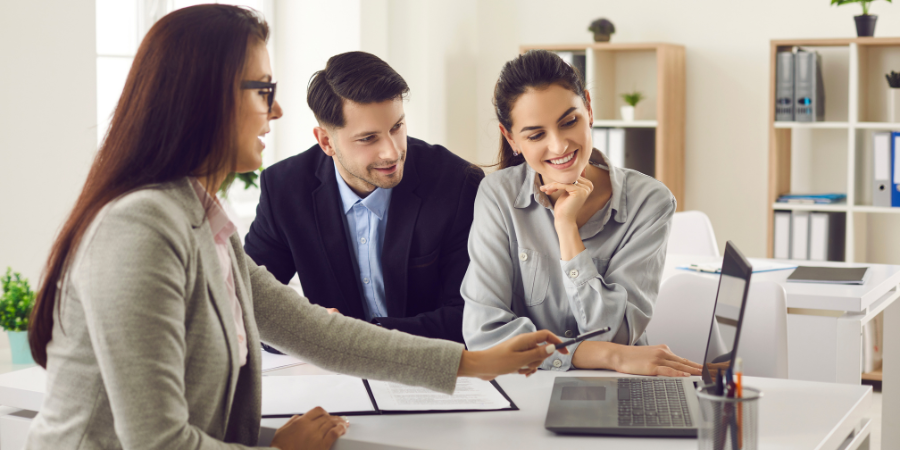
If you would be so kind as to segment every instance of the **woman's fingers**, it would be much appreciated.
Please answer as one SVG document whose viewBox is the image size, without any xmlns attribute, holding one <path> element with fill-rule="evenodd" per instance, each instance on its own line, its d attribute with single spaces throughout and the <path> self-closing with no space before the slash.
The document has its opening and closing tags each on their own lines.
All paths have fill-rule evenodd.
<svg viewBox="0 0 900 450">
<path fill-rule="evenodd" d="M 349 425 L 347 421 L 342 418 L 338 416 L 328 416 L 325 420 L 321 420 L 321 423 L 318 429 L 323 435 L 327 435 L 328 432 L 334 428 L 342 428 L 341 434 L 345 431 L 348 425 Z"/>
<path fill-rule="evenodd" d="M 302 416 L 294 416 L 299 419 L 302 418 L 306 420 L 313 421 L 328 415 L 324 409 L 320 407 L 315 407 L 306 413 Z"/>
</svg>

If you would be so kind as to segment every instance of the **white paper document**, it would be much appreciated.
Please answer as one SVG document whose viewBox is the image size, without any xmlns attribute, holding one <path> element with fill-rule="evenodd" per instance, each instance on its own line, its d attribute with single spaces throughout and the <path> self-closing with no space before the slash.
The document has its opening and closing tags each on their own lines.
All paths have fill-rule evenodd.
<svg viewBox="0 0 900 450">
<path fill-rule="evenodd" d="M 282 368 L 304 364 L 304 361 L 288 355 L 279 355 L 267 352 L 264 349 L 261 353 L 261 370 L 263 373 Z"/>
<path fill-rule="evenodd" d="M 490 382 L 474 378 L 458 378 L 455 393 L 451 395 L 442 394 L 423 388 L 382 381 L 367 380 L 379 409 L 383 411 L 483 410 L 494 410 L 510 408 L 510 403 Z"/>
<path fill-rule="evenodd" d="M 360 378 L 343 375 L 305 375 L 301 376 L 262 376 L 262 416 L 269 416 L 302 414 L 318 406 L 324 409 L 331 414 L 338 413 L 363 412 L 376 412 L 363 382 Z"/>
</svg>

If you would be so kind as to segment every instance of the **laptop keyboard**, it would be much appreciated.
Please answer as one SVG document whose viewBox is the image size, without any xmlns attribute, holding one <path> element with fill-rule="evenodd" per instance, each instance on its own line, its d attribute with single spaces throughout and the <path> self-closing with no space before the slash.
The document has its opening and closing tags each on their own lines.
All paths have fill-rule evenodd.
<svg viewBox="0 0 900 450">
<path fill-rule="evenodd" d="M 674 379 L 619 378 L 618 383 L 618 426 L 651 427 L 692 427 L 691 419 L 681 380 Z"/>
</svg>

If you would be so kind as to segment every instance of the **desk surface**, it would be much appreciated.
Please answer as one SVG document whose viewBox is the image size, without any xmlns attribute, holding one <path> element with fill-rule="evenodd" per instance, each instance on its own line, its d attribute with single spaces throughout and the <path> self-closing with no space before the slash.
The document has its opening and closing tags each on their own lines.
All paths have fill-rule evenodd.
<svg viewBox="0 0 900 450">
<path fill-rule="evenodd" d="M 338 440 L 334 450 L 406 448 L 431 449 L 565 448 L 569 450 L 607 448 L 650 449 L 697 449 L 697 440 L 692 438 L 673 439 L 590 436 L 561 436 L 545 430 L 543 426 L 555 376 L 601 376 L 616 377 L 622 374 L 605 371 L 572 371 L 563 373 L 540 371 L 530 378 L 514 375 L 499 377 L 498 382 L 521 410 L 465 413 L 359 416 L 350 417 L 351 426 L 347 434 Z M 745 385 L 763 390 L 760 408 L 760 449 L 790 449 L 807 448 L 836 449 L 867 415 L 872 399 L 871 387 L 800 381 L 745 377 Z M 271 375 L 310 375 L 328 373 L 309 365 L 277 371 Z M 263 427 L 277 428 L 288 419 L 263 419 Z"/>
<path fill-rule="evenodd" d="M 756 273 L 752 274 L 752 281 L 763 280 L 774 281 L 784 286 L 787 296 L 786 300 L 788 308 L 797 308 L 857 312 L 862 312 L 891 296 L 900 283 L 900 266 L 893 265 L 813 261 L 771 260 L 771 261 L 785 264 L 830 267 L 869 267 L 868 277 L 865 284 L 861 286 L 786 282 L 787 277 L 791 274 L 791 270 Z M 681 255 L 668 255 L 663 275 L 663 281 L 679 273 L 698 273 L 679 269 L 676 267 L 696 263 L 706 263 L 721 262 L 721 258 Z M 710 273 L 704 275 L 719 277 Z"/>
</svg>

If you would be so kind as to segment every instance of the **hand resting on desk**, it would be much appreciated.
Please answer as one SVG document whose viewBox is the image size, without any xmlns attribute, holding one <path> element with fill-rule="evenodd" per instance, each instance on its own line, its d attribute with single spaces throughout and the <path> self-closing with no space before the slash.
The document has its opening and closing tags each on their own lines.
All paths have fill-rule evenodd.
<svg viewBox="0 0 900 450">
<path fill-rule="evenodd" d="M 619 372 L 640 375 L 679 377 L 701 374 L 701 365 L 697 363 L 676 355 L 665 345 L 643 346 L 630 346 L 607 342 L 585 341 L 580 344 L 573 356 L 572 362 L 573 366 L 583 369 L 607 369 Z"/>
<path fill-rule="evenodd" d="M 283 450 L 326 450 L 331 448 L 337 438 L 345 434 L 349 425 L 348 421 L 341 417 L 330 415 L 319 406 L 300 416 L 296 414 L 283 426 L 276 431 L 270 446 Z"/>
</svg>

